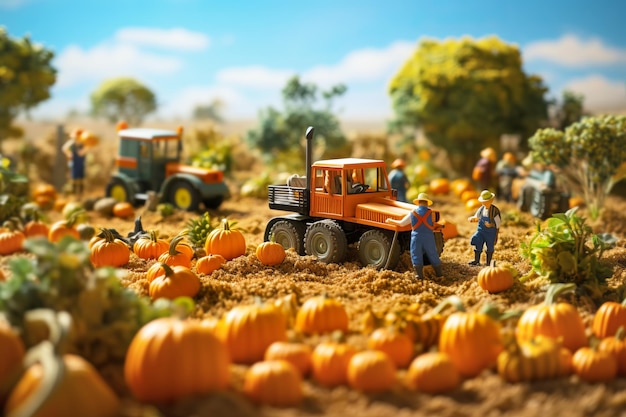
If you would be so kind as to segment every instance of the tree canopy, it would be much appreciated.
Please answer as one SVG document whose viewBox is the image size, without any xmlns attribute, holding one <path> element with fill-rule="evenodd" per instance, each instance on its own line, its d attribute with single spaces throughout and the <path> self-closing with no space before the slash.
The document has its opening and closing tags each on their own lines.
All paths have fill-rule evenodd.
<svg viewBox="0 0 626 417">
<path fill-rule="evenodd" d="M 138 81 L 132 78 L 122 77 L 103 81 L 100 85 L 91 95 L 92 114 L 97 117 L 103 117 L 113 123 L 117 122 L 121 120 L 126 120 L 130 126 L 136 126 L 140 125 L 146 116 L 157 109 L 157 104 L 155 94 L 147 87 Z"/>
<path fill-rule="evenodd" d="M 445 149 L 449 154 L 456 169 L 466 170 L 474 161 L 467 155 L 478 155 L 481 149 L 489 146 L 497 147 L 500 134 L 518 133 L 525 137 L 530 136 L 547 118 L 548 103 L 544 96 L 547 90 L 540 77 L 525 74 L 522 68 L 522 60 L 518 46 L 507 44 L 495 36 L 476 40 L 466 37 L 460 39 L 448 39 L 443 41 L 429 40 L 421 41 L 413 54 L 404 64 L 390 82 L 389 91 L 395 116 L 391 127 L 398 128 L 406 127 L 421 128 L 432 143 Z"/>
<path fill-rule="evenodd" d="M 50 97 L 50 89 L 56 81 L 56 69 L 50 65 L 55 53 L 40 45 L 32 43 L 28 36 L 18 39 L 11 38 L 5 29 L 0 26 L 0 145 L 3 138 L 14 137 L 21 137 L 22 130 L 12 124 L 21 111 L 27 111 Z"/>
<path fill-rule="evenodd" d="M 553 128 L 539 129 L 529 140 L 533 160 L 555 167 L 572 192 L 579 193 L 583 195 L 593 218 L 598 216 L 606 197 L 615 183 L 626 178 L 626 116 L 605 116 L 587 117 L 567 127 L 564 132 Z"/>
<path fill-rule="evenodd" d="M 303 162 L 305 153 L 304 136 L 307 126 L 314 126 L 316 130 L 315 140 L 317 145 L 322 145 L 327 156 L 331 150 L 338 150 L 343 148 L 347 142 L 345 135 L 341 131 L 339 120 L 332 112 L 332 100 L 344 94 L 346 90 L 345 84 L 334 85 L 330 90 L 321 92 L 323 102 L 321 106 L 317 106 L 319 102 L 318 96 L 319 90 L 316 84 L 310 83 L 302 83 L 298 76 L 293 76 L 287 83 L 282 91 L 284 112 L 269 107 L 261 111 L 259 115 L 259 126 L 247 132 L 246 139 L 251 145 L 257 147 L 264 155 L 286 159 L 290 159 L 299 165 Z"/>
</svg>

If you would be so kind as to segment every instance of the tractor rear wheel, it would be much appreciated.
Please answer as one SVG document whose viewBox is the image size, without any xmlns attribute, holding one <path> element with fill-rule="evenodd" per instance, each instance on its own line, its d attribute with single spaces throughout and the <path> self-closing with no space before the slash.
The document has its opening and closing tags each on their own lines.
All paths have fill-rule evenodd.
<svg viewBox="0 0 626 417">
<path fill-rule="evenodd" d="M 106 196 L 113 198 L 121 202 L 128 202 L 133 205 L 135 204 L 135 200 L 134 195 L 130 190 L 128 186 L 122 179 L 118 178 L 114 178 L 107 184 L 105 192 Z"/>
<path fill-rule="evenodd" d="M 334 220 L 325 219 L 311 224 L 306 231 L 304 239 L 305 243 L 305 253 L 316 257 L 317 259 L 326 263 L 338 263 L 344 260 L 347 254 L 347 239 L 341 227 Z"/>
<path fill-rule="evenodd" d="M 398 264 L 400 257 L 400 246 L 397 241 L 391 249 L 391 245 L 393 240 L 393 232 L 389 233 L 385 231 L 376 229 L 366 231 L 361 236 L 358 243 L 358 254 L 360 262 L 365 266 L 370 265 L 378 269 L 383 269 L 386 264 L 389 269 L 394 269 Z"/>
<path fill-rule="evenodd" d="M 179 209 L 192 212 L 198 210 L 200 198 L 198 191 L 188 182 L 179 180 L 173 183 L 169 189 L 168 196 L 168 201 L 175 207 Z"/>
<path fill-rule="evenodd" d="M 300 255 L 305 255 L 304 245 L 305 227 L 304 223 L 286 220 L 279 220 L 271 226 L 268 236 L 273 236 L 275 242 L 281 244 L 286 249 L 292 248 Z"/>
</svg>

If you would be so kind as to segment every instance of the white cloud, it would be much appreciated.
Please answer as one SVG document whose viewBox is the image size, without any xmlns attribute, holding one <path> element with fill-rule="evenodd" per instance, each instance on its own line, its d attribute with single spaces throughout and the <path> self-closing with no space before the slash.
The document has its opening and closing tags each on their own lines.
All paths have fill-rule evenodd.
<svg viewBox="0 0 626 417">
<path fill-rule="evenodd" d="M 587 40 L 583 40 L 572 34 L 566 34 L 555 40 L 545 40 L 533 42 L 525 46 L 522 53 L 525 60 L 539 60 L 551 62 L 568 67 L 585 67 L 626 63 L 626 50 L 612 47 L 603 43 L 602 39 L 596 38 L 591 38 Z"/>
<path fill-rule="evenodd" d="M 205 50 L 210 45 L 210 41 L 209 37 L 202 33 L 190 31 L 182 28 L 165 29 L 147 28 L 129 27 L 118 30 L 115 35 L 115 39 L 120 42 L 141 46 L 153 46 L 170 49 L 190 51 L 196 51 Z"/>
<path fill-rule="evenodd" d="M 290 77 L 295 75 L 295 71 L 290 70 L 274 69 L 262 66 L 250 66 L 248 67 L 234 67 L 221 70 L 216 74 L 216 81 L 220 83 L 259 88 L 268 89 L 282 88 Z"/>
<path fill-rule="evenodd" d="M 626 82 L 622 81 L 613 81 L 599 75 L 594 74 L 584 78 L 576 79 L 570 81 L 562 88 L 583 95 L 585 109 L 596 112 L 601 111 L 618 110 L 622 110 L 626 109 Z"/>
<path fill-rule="evenodd" d="M 131 45 L 113 44 L 102 44 L 86 50 L 74 45 L 63 50 L 55 61 L 59 76 L 57 84 L 59 88 L 68 87 L 87 80 L 99 80 L 119 76 L 134 76 L 140 79 L 142 74 L 170 74 L 181 68 L 183 64 L 181 60 L 176 57 L 147 53 Z"/>
<path fill-rule="evenodd" d="M 164 97 L 158 113 L 166 117 L 174 117 L 178 116 L 187 117 L 191 116 L 195 107 L 202 104 L 206 105 L 218 99 L 224 103 L 224 114 L 231 114 L 251 105 L 243 94 L 238 90 L 227 86 L 219 85 L 211 86 L 188 86 L 182 90 L 178 91 L 171 97 Z"/>
<path fill-rule="evenodd" d="M 324 87 L 339 83 L 387 81 L 410 56 L 416 46 L 414 42 L 398 41 L 383 49 L 368 48 L 351 52 L 335 65 L 318 66 L 307 71 L 303 74 L 303 79 L 309 80 Z"/>
<path fill-rule="evenodd" d="M 4 10 L 12 9 L 16 9 L 21 7 L 27 4 L 32 2 L 32 0 L 0 0 L 0 9 L 6 9 Z"/>
</svg>

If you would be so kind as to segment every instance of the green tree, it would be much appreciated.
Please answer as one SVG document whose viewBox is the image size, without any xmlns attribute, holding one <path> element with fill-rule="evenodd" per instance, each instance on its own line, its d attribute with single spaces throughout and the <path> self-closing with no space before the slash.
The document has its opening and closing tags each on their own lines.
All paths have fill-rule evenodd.
<svg viewBox="0 0 626 417">
<path fill-rule="evenodd" d="M 52 67 L 51 62 L 54 56 L 53 52 L 37 44 L 33 44 L 28 36 L 21 39 L 10 38 L 5 29 L 0 26 L 0 150 L 3 138 L 14 137 L 20 137 L 23 133 L 21 129 L 13 124 L 20 112 L 29 110 L 50 97 L 50 88 L 56 81 L 56 69 Z"/>
<path fill-rule="evenodd" d="M 480 150 L 488 146 L 497 148 L 500 135 L 506 133 L 518 133 L 526 138 L 539 127 L 541 122 L 546 120 L 548 104 L 544 96 L 547 90 L 540 77 L 526 75 L 522 69 L 522 60 L 518 47 L 505 43 L 496 37 L 489 37 L 477 40 L 466 37 L 459 40 L 453 39 L 442 41 L 424 40 L 392 79 L 389 89 L 395 117 L 391 124 L 392 129 L 421 128 L 432 143 L 443 148 L 448 152 L 454 169 L 463 172 L 469 172 Z"/>
<path fill-rule="evenodd" d="M 298 76 L 293 76 L 287 83 L 282 91 L 284 109 L 283 113 L 271 107 L 260 111 L 258 127 L 247 132 L 246 141 L 253 146 L 257 147 L 266 157 L 271 157 L 275 160 L 290 161 L 292 165 L 301 166 L 305 155 L 304 134 L 308 126 L 314 126 L 316 130 L 315 143 L 324 149 L 323 154 L 331 157 L 333 151 L 339 151 L 344 148 L 347 143 L 346 137 L 341 130 L 338 118 L 333 114 L 332 103 L 335 98 L 344 94 L 346 90 L 345 84 L 334 85 L 330 90 L 321 92 L 323 101 L 322 106 L 317 106 L 319 89 L 314 83 L 302 83 Z"/>
<path fill-rule="evenodd" d="M 564 130 L 568 126 L 580 120 L 585 115 L 584 110 L 584 96 L 570 91 L 563 91 L 561 102 L 557 103 L 555 115 L 556 122 L 559 129 Z"/>
<path fill-rule="evenodd" d="M 539 129 L 529 140 L 533 160 L 552 165 L 557 169 L 561 179 L 565 181 L 571 191 L 583 195 L 590 210 L 591 218 L 597 218 L 607 196 L 615 184 L 626 177 L 626 116 L 607 115 L 607 116 L 587 117 L 567 127 L 564 132 L 553 128 Z"/>
<path fill-rule="evenodd" d="M 155 94 L 148 88 L 135 79 L 122 77 L 113 79 L 105 80 L 91 95 L 91 113 L 97 117 L 103 117 L 114 123 L 121 120 L 126 120 L 130 126 L 139 126 L 146 116 L 157 109 L 157 104 Z"/>
<path fill-rule="evenodd" d="M 213 99 L 210 103 L 206 104 L 199 104 L 194 107 L 192 116 L 194 120 L 210 120 L 218 123 L 223 121 L 223 118 L 221 114 L 224 104 L 220 99 Z"/>
</svg>

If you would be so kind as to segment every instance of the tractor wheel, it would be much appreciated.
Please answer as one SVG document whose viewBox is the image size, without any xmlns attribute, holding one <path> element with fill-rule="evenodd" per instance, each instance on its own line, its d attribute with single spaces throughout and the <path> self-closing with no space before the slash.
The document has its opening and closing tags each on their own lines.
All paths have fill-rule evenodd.
<svg viewBox="0 0 626 417">
<path fill-rule="evenodd" d="M 128 202 L 133 205 L 135 204 L 135 200 L 134 195 L 130 190 L 127 184 L 122 180 L 118 178 L 113 178 L 106 187 L 105 193 L 107 197 L 113 198 L 121 202 Z"/>
<path fill-rule="evenodd" d="M 361 264 L 365 266 L 369 265 L 373 266 L 377 269 L 383 269 L 386 264 L 389 269 L 394 269 L 398 264 L 400 257 L 400 246 L 397 240 L 392 249 L 391 246 L 393 239 L 393 233 L 389 233 L 385 231 L 376 229 L 366 231 L 361 236 L 358 243 L 358 254 Z"/>
<path fill-rule="evenodd" d="M 279 220 L 271 226 L 268 236 L 274 236 L 275 242 L 279 243 L 286 249 L 292 248 L 300 255 L 305 255 L 304 246 L 305 226 L 303 223 L 286 220 Z"/>
<path fill-rule="evenodd" d="M 207 209 L 217 209 L 222 203 L 225 197 L 221 196 L 217 196 L 217 197 L 208 198 L 203 201 L 204 204 Z"/>
<path fill-rule="evenodd" d="M 317 259 L 326 263 L 338 263 L 344 260 L 347 254 L 347 239 L 341 227 L 333 220 L 326 219 L 311 224 L 306 231 L 304 239 L 305 243 L 305 253 L 316 257 Z"/>
<path fill-rule="evenodd" d="M 169 187 L 168 197 L 168 201 L 175 207 L 182 210 L 190 211 L 190 212 L 198 210 L 200 198 L 198 191 L 188 182 L 184 181 L 177 181 Z"/>
</svg>

